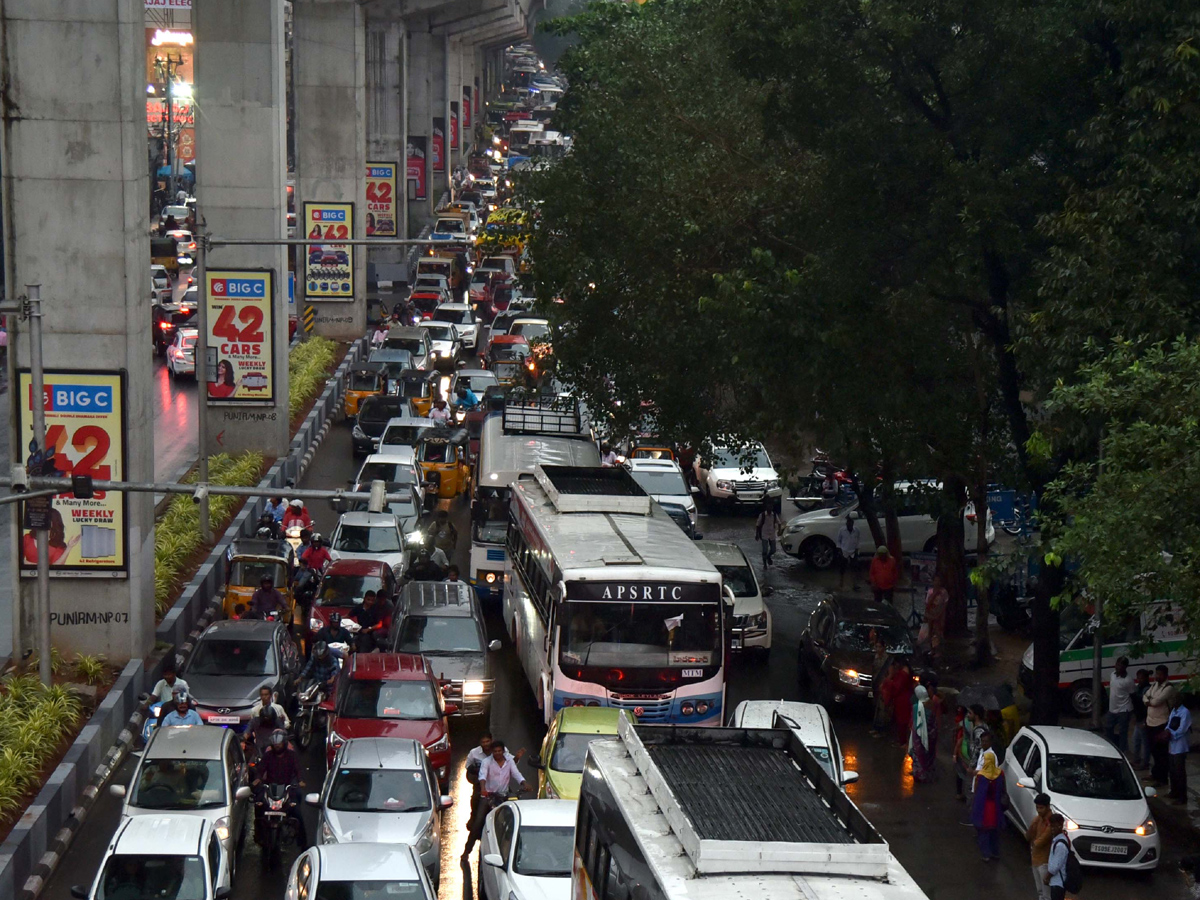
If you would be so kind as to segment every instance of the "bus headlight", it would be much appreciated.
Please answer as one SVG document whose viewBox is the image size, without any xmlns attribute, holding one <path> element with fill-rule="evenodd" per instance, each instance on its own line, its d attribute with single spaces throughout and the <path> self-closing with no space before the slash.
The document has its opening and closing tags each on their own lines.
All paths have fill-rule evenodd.
<svg viewBox="0 0 1200 900">
<path fill-rule="evenodd" d="M 704 715 L 708 713 L 710 709 L 710 705 L 708 701 L 701 700 L 696 703 L 695 708 L 697 715 Z"/>
<path fill-rule="evenodd" d="M 682 703 L 680 709 L 681 714 L 685 716 L 690 716 L 696 711 L 693 703 L 689 701 Z"/>
</svg>

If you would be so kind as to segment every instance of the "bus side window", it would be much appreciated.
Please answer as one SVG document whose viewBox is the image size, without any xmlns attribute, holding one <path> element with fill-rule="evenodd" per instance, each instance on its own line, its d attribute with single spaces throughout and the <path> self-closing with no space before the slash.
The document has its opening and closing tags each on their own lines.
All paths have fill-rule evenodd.
<svg viewBox="0 0 1200 900">
<path fill-rule="evenodd" d="M 605 885 L 604 900 L 629 900 L 630 893 L 625 881 L 624 875 L 615 856 L 610 854 L 608 868 Z"/>
</svg>

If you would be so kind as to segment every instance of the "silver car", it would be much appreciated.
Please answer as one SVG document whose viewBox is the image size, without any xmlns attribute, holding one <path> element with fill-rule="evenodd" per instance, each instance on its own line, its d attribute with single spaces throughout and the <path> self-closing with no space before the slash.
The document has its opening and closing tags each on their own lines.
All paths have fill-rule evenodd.
<svg viewBox="0 0 1200 900">
<path fill-rule="evenodd" d="M 330 539 L 330 554 L 333 559 L 361 559 L 376 560 L 388 564 L 398 576 L 404 573 L 408 566 L 408 554 L 402 532 L 400 520 L 390 513 L 376 513 L 362 511 L 343 513 Z"/>
<path fill-rule="evenodd" d="M 339 749 L 328 772 L 321 792 L 308 794 L 305 802 L 319 808 L 318 838 L 321 844 L 370 842 L 411 845 L 420 855 L 422 863 L 436 886 L 438 879 L 441 836 L 440 811 L 453 805 L 450 797 L 440 795 L 437 780 L 424 747 L 417 740 L 402 738 L 359 738 L 346 741 Z"/>
</svg>

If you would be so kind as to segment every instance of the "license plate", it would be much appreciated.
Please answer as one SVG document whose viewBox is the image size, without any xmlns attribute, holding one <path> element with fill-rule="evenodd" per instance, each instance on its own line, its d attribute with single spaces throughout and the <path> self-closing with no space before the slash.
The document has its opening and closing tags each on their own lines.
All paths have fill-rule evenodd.
<svg viewBox="0 0 1200 900">
<path fill-rule="evenodd" d="M 745 492 L 735 494 L 739 500 L 761 500 L 763 496 L 763 492 Z"/>
<path fill-rule="evenodd" d="M 208 723 L 216 725 L 237 725 L 241 721 L 239 716 L 227 715 L 217 715 L 208 717 Z"/>
<path fill-rule="evenodd" d="M 1091 852 L 1112 855 L 1118 855 L 1123 856 L 1127 855 L 1127 848 L 1121 845 L 1102 843 L 1091 843 Z"/>
<path fill-rule="evenodd" d="M 733 638 L 731 641 L 731 648 L 735 650 L 741 649 L 743 645 L 742 639 L 738 638 Z"/>
<path fill-rule="evenodd" d="M 873 699 L 873 691 L 868 691 L 867 694 L 867 698 L 869 699 Z"/>
</svg>

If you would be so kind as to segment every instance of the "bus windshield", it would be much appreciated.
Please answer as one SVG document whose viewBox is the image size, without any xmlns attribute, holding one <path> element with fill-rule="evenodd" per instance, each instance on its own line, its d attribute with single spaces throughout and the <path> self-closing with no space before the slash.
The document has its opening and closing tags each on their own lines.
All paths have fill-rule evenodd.
<svg viewBox="0 0 1200 900">
<path fill-rule="evenodd" d="M 473 518 L 473 540 L 478 543 L 502 545 L 505 541 L 508 525 L 510 489 L 497 487 L 489 488 L 481 486 L 478 490 L 478 497 Z"/>
<path fill-rule="evenodd" d="M 565 607 L 562 623 L 562 660 L 572 665 L 650 667 L 710 665 L 720 660 L 720 612 L 717 604 L 698 604 L 587 602 L 568 602 Z"/>
</svg>

